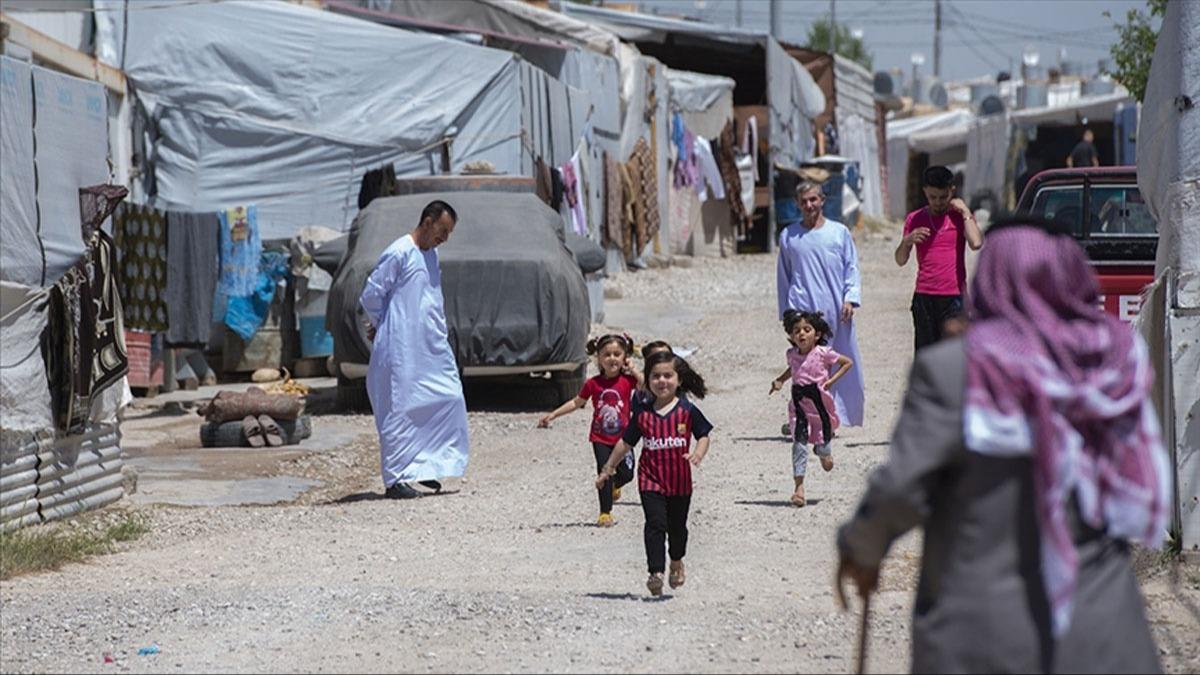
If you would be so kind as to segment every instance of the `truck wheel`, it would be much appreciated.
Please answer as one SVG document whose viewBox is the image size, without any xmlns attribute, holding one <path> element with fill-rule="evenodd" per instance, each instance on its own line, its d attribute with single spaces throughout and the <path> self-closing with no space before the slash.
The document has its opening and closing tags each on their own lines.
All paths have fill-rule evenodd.
<svg viewBox="0 0 1200 675">
<path fill-rule="evenodd" d="M 339 375 L 336 396 L 336 402 L 339 410 L 352 413 L 372 413 L 372 408 L 366 388 L 365 380 L 359 379 L 349 379 Z"/>
<path fill-rule="evenodd" d="M 577 396 L 582 388 L 586 380 L 586 366 L 582 365 L 574 371 L 564 372 L 558 372 L 554 374 L 553 381 L 558 402 L 560 403 Z"/>
</svg>

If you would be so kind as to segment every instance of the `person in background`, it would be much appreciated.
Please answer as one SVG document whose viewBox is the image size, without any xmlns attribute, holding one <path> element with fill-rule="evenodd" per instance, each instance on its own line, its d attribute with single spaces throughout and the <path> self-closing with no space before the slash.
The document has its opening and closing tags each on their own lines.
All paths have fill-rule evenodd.
<svg viewBox="0 0 1200 675">
<path fill-rule="evenodd" d="M 1076 144 L 1069 156 L 1066 159 L 1066 166 L 1072 168 L 1098 167 L 1100 164 L 1097 151 L 1094 144 L 1094 133 L 1089 129 L 1085 129 L 1080 142 Z"/>
<path fill-rule="evenodd" d="M 387 247 L 367 280 L 359 302 L 365 314 L 368 339 L 373 343 L 367 376 L 367 388 L 380 438 L 381 470 L 387 498 L 405 499 L 422 496 L 410 483 L 414 482 L 437 492 L 441 490 L 440 478 L 463 476 L 469 459 L 469 438 L 465 402 L 455 357 L 448 340 L 438 259 L 436 248 L 448 240 L 459 218 L 450 204 L 440 200 L 429 203 L 423 210 L 416 228 Z"/>
<path fill-rule="evenodd" d="M 990 228 L 972 287 L 972 319 L 963 339 L 948 339 L 917 353 L 886 463 L 872 473 L 854 517 L 838 530 L 837 592 L 849 578 L 864 598 L 876 589 L 880 566 L 891 544 L 914 526 L 924 526 L 921 572 L 913 610 L 912 672 L 1160 672 L 1161 667 L 1131 563 L 1131 542 L 1154 548 L 1161 545 L 1170 515 L 1171 476 L 1151 397 L 1154 376 L 1145 344 L 1137 334 L 1098 307 L 1099 286 L 1084 252 L 1065 229 L 1050 222 L 1025 220 L 998 223 Z"/>
<path fill-rule="evenodd" d="M 936 342 L 943 337 L 943 327 L 947 319 L 963 311 L 963 296 L 966 286 L 965 248 L 969 245 L 972 250 L 979 250 L 984 240 L 978 224 L 964 201 L 954 196 L 953 175 L 945 166 L 928 167 L 923 176 L 923 189 L 928 205 L 907 214 L 902 237 L 893 255 L 898 266 L 906 265 L 915 247 L 917 256 L 917 280 L 910 308 L 913 318 L 915 351 Z"/>
<path fill-rule="evenodd" d="M 782 321 L 787 310 L 820 313 L 826 318 L 832 331 L 829 341 L 833 350 L 861 365 L 855 330 L 855 314 L 861 303 L 861 284 L 856 247 L 849 229 L 839 222 L 826 219 L 823 213 L 824 200 L 820 184 L 804 179 L 795 192 L 804 219 L 784 229 L 780 236 L 777 264 L 778 319 Z M 840 421 L 847 426 L 859 426 L 863 423 L 864 405 L 864 375 L 861 367 L 853 369 L 831 389 Z M 790 438 L 793 434 L 785 423 L 782 433 Z"/>
</svg>

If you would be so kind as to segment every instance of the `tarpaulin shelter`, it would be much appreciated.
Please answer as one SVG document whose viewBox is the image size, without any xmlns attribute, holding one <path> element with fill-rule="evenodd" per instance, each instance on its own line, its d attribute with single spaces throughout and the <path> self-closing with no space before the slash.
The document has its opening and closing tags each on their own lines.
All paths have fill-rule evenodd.
<svg viewBox="0 0 1200 675">
<path fill-rule="evenodd" d="M 724 26 L 614 10 L 573 3 L 562 3 L 561 10 L 566 14 L 589 22 L 615 34 L 647 56 L 653 57 L 671 68 L 730 77 L 735 81 L 734 106 L 767 106 L 767 123 L 762 131 L 769 144 L 769 160 L 793 167 L 813 155 L 815 145 L 811 121 L 826 107 L 824 95 L 804 67 L 787 53 L 777 40 L 765 33 Z M 773 237 L 762 243 L 773 246 Z M 770 197 L 764 197 L 764 203 L 770 204 Z"/>
<path fill-rule="evenodd" d="M 672 252 L 682 254 L 708 256 L 726 256 L 736 251 L 730 207 L 724 199 L 714 199 L 710 193 L 707 200 L 701 201 L 696 191 L 690 187 L 677 188 L 672 185 L 667 194 Z M 682 124 L 692 133 L 707 139 L 718 136 L 727 122 L 733 118 L 733 92 L 736 83 L 731 78 L 667 69 L 670 97 L 670 112 L 679 114 Z"/>
<path fill-rule="evenodd" d="M 1139 322 L 1154 359 L 1158 385 L 1155 397 L 1176 471 L 1173 528 L 1184 551 L 1200 551 L 1200 376 L 1200 254 L 1200 103 L 1197 99 L 1200 83 L 1200 3 L 1174 2 L 1167 4 L 1150 71 L 1138 131 L 1138 186 L 1158 224 L 1159 236 L 1156 281 L 1141 310 Z"/>
<path fill-rule="evenodd" d="M 920 190 L 921 174 L 926 167 L 932 165 L 951 165 L 966 162 L 967 143 L 974 114 L 967 110 L 958 109 L 932 114 L 887 121 L 888 216 L 894 219 L 903 219 L 906 214 L 924 203 Z"/>
<path fill-rule="evenodd" d="M 528 174 L 533 154 L 556 156 L 582 135 L 588 104 L 586 95 L 570 89 L 513 54 L 432 35 L 410 32 L 286 2 L 233 1 L 216 4 L 179 3 L 149 11 L 109 12 L 111 20 L 100 24 L 97 50 L 125 70 L 147 122 L 146 162 L 152 169 L 146 196 L 159 209 L 206 212 L 238 204 L 256 204 L 263 238 L 287 238 L 308 224 L 346 230 L 357 211 L 356 195 L 362 174 L 385 163 L 394 164 L 398 176 L 443 173 L 443 149 L 448 149 L 451 172 L 459 173 L 467 163 L 484 160 L 508 174 Z M 551 118 L 565 119 L 565 124 L 545 124 Z M 112 7 L 115 0 L 96 0 Z"/>
<path fill-rule="evenodd" d="M 129 388 L 123 376 L 95 393 L 90 408 L 82 411 L 83 429 L 57 429 L 42 342 L 44 336 L 52 347 L 67 337 L 46 331 L 50 317 L 49 290 L 86 253 L 81 228 L 81 188 L 109 181 L 109 142 L 107 100 L 104 85 L 0 55 L 0 253 L 0 439 L 0 530 L 58 518 L 114 501 L 123 495 L 117 412 L 129 399 Z"/>
</svg>

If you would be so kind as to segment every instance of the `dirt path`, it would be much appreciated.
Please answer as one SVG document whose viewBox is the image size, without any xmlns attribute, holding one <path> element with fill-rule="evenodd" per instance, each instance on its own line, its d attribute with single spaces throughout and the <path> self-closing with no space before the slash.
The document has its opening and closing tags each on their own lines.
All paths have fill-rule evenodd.
<svg viewBox="0 0 1200 675">
<path fill-rule="evenodd" d="M 690 522 L 689 579 L 686 588 L 660 601 L 646 600 L 640 510 L 635 492 L 617 505 L 615 529 L 598 530 L 585 412 L 562 419 L 550 430 L 533 430 L 538 413 L 471 412 L 473 455 L 467 479 L 453 486 L 456 493 L 404 503 L 378 500 L 377 445 L 359 441 L 339 451 L 290 460 L 279 472 L 322 479 L 327 486 L 286 507 L 136 508 L 151 515 L 153 532 L 124 552 L 48 574 L 0 583 L 3 671 L 514 671 L 755 671 L 848 672 L 852 667 L 857 617 L 836 611 L 832 595 L 834 527 L 851 512 L 870 468 L 884 457 L 910 357 L 911 337 L 907 308 L 913 273 L 890 263 L 890 243 L 878 237 L 861 244 L 865 288 L 860 333 L 868 392 L 867 425 L 844 431 L 836 445 L 837 469 L 809 480 L 810 506 L 800 511 L 785 505 L 791 488 L 789 447 L 778 436 L 785 403 L 765 392 L 783 363 L 784 337 L 774 318 L 774 262 L 762 255 L 624 275 L 612 285 L 623 297 L 610 302 L 610 321 L 637 331 L 645 309 L 657 303 L 688 308 L 689 322 L 655 321 L 665 339 L 698 350 L 690 360 L 711 384 L 712 394 L 700 406 L 718 428 L 711 454 L 699 471 Z M 1173 578 L 1161 574 L 1144 584 L 1167 669 L 1178 672 L 1200 669 L 1200 576 L 1193 567 Z M 891 672 L 908 669 L 908 626 L 919 536 L 910 534 L 892 551 L 875 609 L 871 670 Z M 137 657 L 137 648 L 155 643 L 162 653 Z M 113 653 L 117 664 L 103 666 L 104 652 Z"/>
</svg>

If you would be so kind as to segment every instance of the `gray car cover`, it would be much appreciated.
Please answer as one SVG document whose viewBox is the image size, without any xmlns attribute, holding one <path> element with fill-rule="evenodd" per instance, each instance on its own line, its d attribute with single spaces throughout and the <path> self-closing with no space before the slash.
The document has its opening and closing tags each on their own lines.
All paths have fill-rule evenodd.
<svg viewBox="0 0 1200 675">
<path fill-rule="evenodd" d="M 352 226 L 345 255 L 337 271 L 328 302 L 326 324 L 334 338 L 334 355 L 338 362 L 368 363 L 369 355 L 358 298 L 383 249 L 414 228 L 425 205 L 440 198 L 455 208 L 460 219 L 449 241 L 438 248 L 449 338 L 460 368 L 472 366 L 517 366 L 586 361 L 585 344 L 590 326 L 588 293 L 579 265 L 564 244 L 561 216 L 532 194 L 492 192 L 454 192 L 378 198 L 357 216 Z"/>
</svg>

